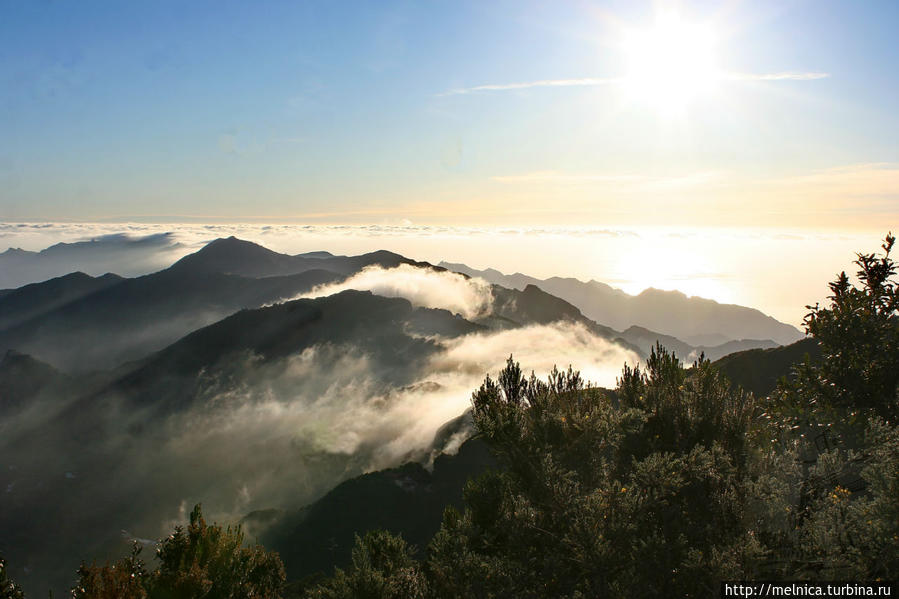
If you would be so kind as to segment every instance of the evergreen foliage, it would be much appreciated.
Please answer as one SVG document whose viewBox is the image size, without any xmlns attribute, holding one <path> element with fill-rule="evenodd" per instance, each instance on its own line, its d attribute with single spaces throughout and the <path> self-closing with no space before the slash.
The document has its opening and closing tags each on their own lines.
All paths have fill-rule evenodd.
<svg viewBox="0 0 899 599">
<path fill-rule="evenodd" d="M 424 599 L 427 595 L 427 584 L 416 561 L 412 558 L 410 548 L 401 537 L 382 531 L 370 531 L 361 538 L 357 536 L 352 553 L 352 565 L 346 570 L 336 569 L 333 578 L 312 590 L 308 596 L 317 599 Z"/>
<path fill-rule="evenodd" d="M 283 564 L 277 554 L 266 552 L 261 546 L 245 547 L 243 534 L 239 526 L 223 528 L 218 525 L 206 525 L 199 503 L 193 508 L 188 528 L 178 526 L 172 534 L 161 542 L 156 550 L 159 566 L 150 572 L 139 557 L 140 547 L 135 547 L 130 556 L 110 565 L 100 566 L 82 566 L 79 570 L 79 582 L 71 592 L 74 599 L 196 599 L 269 599 L 280 596 L 285 580 Z"/>
<path fill-rule="evenodd" d="M 807 332 L 819 341 L 824 359 L 815 364 L 807 362 L 797 367 L 796 382 L 782 387 L 785 411 L 799 419 L 817 425 L 844 422 L 850 426 L 863 425 L 874 414 L 895 424 L 899 416 L 899 283 L 895 280 L 896 266 L 890 256 L 896 238 L 888 233 L 883 245 L 884 255 L 858 253 L 856 261 L 860 288 L 851 284 L 844 271 L 829 286 L 832 293 L 829 307 L 811 306 L 805 321 Z"/>
</svg>

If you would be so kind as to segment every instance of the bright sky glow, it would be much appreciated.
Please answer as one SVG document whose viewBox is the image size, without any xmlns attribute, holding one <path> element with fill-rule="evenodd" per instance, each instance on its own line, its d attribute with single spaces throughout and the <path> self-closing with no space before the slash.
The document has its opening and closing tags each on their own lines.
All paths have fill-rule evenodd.
<svg viewBox="0 0 899 599">
<path fill-rule="evenodd" d="M 624 33 L 623 48 L 627 63 L 623 84 L 629 97 L 636 101 L 646 103 L 661 113 L 682 112 L 693 99 L 712 93 L 716 88 L 721 75 L 716 62 L 716 40 L 711 26 L 684 22 L 676 13 L 659 13 L 653 26 L 645 30 L 631 30 Z"/>
</svg>

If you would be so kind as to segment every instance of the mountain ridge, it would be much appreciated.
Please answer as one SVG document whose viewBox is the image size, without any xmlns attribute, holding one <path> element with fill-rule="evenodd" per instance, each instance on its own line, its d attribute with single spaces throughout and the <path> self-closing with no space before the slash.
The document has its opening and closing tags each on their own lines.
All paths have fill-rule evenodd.
<svg viewBox="0 0 899 599">
<path fill-rule="evenodd" d="M 667 291 L 649 288 L 634 296 L 595 280 L 585 282 L 572 278 L 554 277 L 542 280 L 519 273 L 506 275 L 495 269 L 476 270 L 464 264 L 441 261 L 439 265 L 449 270 L 484 279 L 491 283 L 516 288 L 528 285 L 536 285 L 545 291 L 578 307 L 584 315 L 599 323 L 618 330 L 625 330 L 631 326 L 639 326 L 683 340 L 705 335 L 724 335 L 728 340 L 751 339 L 770 339 L 780 344 L 789 344 L 802 338 L 803 334 L 791 325 L 780 322 L 756 309 L 734 304 L 722 304 L 706 298 L 689 296 L 679 291 Z"/>
</svg>

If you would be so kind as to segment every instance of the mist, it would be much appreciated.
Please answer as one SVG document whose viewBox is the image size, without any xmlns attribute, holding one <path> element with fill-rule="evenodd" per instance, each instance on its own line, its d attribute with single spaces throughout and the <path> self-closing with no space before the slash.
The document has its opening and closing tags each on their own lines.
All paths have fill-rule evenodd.
<svg viewBox="0 0 899 599">
<path fill-rule="evenodd" d="M 484 315 L 489 312 L 492 305 L 491 285 L 480 278 L 468 278 L 456 273 L 416 267 L 404 264 L 394 268 L 386 269 L 380 266 L 369 266 L 342 282 L 318 286 L 309 292 L 293 298 L 313 298 L 331 295 L 348 289 L 363 290 L 386 297 L 404 297 L 417 307 L 445 309 L 471 320 Z"/>
<path fill-rule="evenodd" d="M 429 338 L 430 355 L 416 367 L 385 368 L 376 355 L 354 344 L 317 344 L 283 358 L 271 359 L 245 351 L 202 371 L 195 380 L 173 380 L 171 385 L 196 387 L 195 401 L 174 413 L 158 414 L 153 406 L 137 407 L 125 396 L 104 396 L 94 402 L 57 398 L 4 421 L 0 435 L 0 486 L 5 508 L 0 524 L 9 533 L 4 543 L 15 543 L 18 566 L 32 573 L 20 576 L 29 587 L 47 580 L 60 591 L 69 584 L 79 559 L 107 559 L 125 552 L 131 539 L 157 539 L 169 533 L 195 503 L 202 502 L 208 519 L 233 523 L 254 510 L 295 508 L 309 503 L 349 477 L 415 460 L 426 462 L 437 452 L 456 449 L 465 436 L 452 438 L 446 446 L 435 445 L 437 430 L 470 407 L 470 396 L 488 374 L 495 375 L 510 355 L 541 377 L 553 367 L 572 365 L 597 384 L 611 385 L 624 362 L 633 363 L 638 357 L 574 323 L 559 323 L 501 331 L 485 331 L 452 338 Z M 481 299 L 473 296 L 475 303 L 459 308 L 470 311 Z"/>
</svg>

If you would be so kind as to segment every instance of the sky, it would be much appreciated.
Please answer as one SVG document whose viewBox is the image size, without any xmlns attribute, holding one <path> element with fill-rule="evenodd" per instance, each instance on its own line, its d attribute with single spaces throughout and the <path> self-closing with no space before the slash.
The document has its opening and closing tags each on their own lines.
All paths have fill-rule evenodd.
<svg viewBox="0 0 899 599">
<path fill-rule="evenodd" d="M 401 223 L 488 225 L 772 227 L 879 231 L 899 222 L 899 86 L 898 3 L 809 1 L 637 2 L 78 2 L 1 0 L 0 5 L 0 221 L 59 221 Z"/>
</svg>

